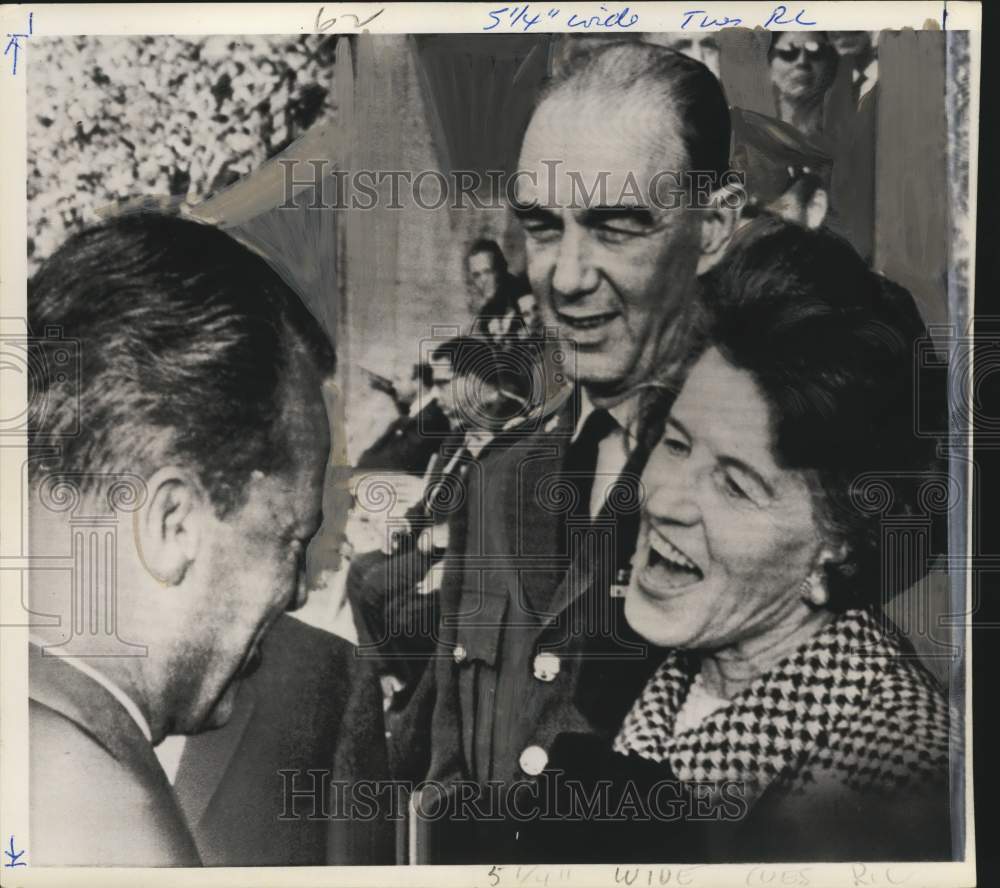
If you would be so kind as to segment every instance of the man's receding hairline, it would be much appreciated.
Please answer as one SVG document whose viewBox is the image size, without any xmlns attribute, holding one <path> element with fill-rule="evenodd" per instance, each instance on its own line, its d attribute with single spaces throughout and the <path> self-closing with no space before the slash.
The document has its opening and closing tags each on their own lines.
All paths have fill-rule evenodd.
<svg viewBox="0 0 1000 888">
<path fill-rule="evenodd" d="M 649 112 L 660 128 L 658 134 L 651 129 L 641 130 L 651 142 L 658 142 L 665 148 L 664 142 L 668 139 L 675 143 L 674 147 L 682 153 L 682 158 L 671 163 L 685 169 L 689 168 L 692 162 L 687 145 L 683 136 L 680 115 L 675 102 L 666 102 L 656 109 L 655 113 L 651 113 L 650 104 L 646 102 L 640 106 L 644 114 Z M 588 90 L 573 90 L 571 83 L 558 86 L 541 100 L 534 110 L 528 124 L 519 155 L 519 165 L 524 153 L 524 148 L 527 143 L 527 135 L 535 125 L 545 108 L 561 97 L 564 104 L 572 103 L 573 94 L 590 104 L 594 102 L 598 96 Z M 621 113 L 622 102 L 620 98 L 610 110 L 610 114 Z M 641 99 L 631 87 L 626 94 L 636 101 Z M 673 98 L 674 87 L 670 86 L 671 98 Z M 609 94 L 613 90 L 607 86 Z"/>
<path fill-rule="evenodd" d="M 676 103 L 677 85 L 669 79 L 652 77 L 652 75 L 642 76 L 625 85 L 607 82 L 584 71 L 573 77 L 553 84 L 550 90 L 542 96 L 532 115 L 532 119 L 549 103 L 560 98 L 569 99 L 574 98 L 589 104 L 595 102 L 600 98 L 606 98 L 614 100 L 603 110 L 613 113 L 618 113 L 625 99 L 643 102 L 643 110 L 647 109 L 651 101 L 661 99 L 657 94 L 662 90 L 666 92 L 667 101 L 662 103 L 663 108 L 672 108 Z"/>
</svg>

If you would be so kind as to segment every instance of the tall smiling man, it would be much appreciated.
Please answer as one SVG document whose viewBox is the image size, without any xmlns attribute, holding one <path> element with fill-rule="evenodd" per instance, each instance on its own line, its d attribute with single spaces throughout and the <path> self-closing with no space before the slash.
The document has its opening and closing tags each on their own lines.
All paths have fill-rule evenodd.
<svg viewBox="0 0 1000 888">
<path fill-rule="evenodd" d="M 525 232 L 528 275 L 546 326 L 557 326 L 568 341 L 564 366 L 573 383 L 563 406 L 538 427 L 487 455 L 469 495 L 461 534 L 451 536 L 452 569 L 444 577 L 439 656 L 412 702 L 414 731 L 396 739 L 405 772 L 453 787 L 449 803 L 460 806 L 469 785 L 500 781 L 502 804 L 525 816 L 525 797 L 515 798 L 545 768 L 552 745 L 563 732 L 583 733 L 609 744 L 631 699 L 659 660 L 633 637 L 621 616 L 620 590 L 635 544 L 636 478 L 645 454 L 629 437 L 643 388 L 667 379 L 683 360 L 698 278 L 720 259 L 734 228 L 736 210 L 726 207 L 722 190 L 703 185 L 725 181 L 730 137 L 728 110 L 718 81 L 703 65 L 663 47 L 631 42 L 604 48 L 568 69 L 542 93 L 522 143 L 516 212 Z M 479 825 L 438 818 L 422 856 L 431 863 L 520 858 L 516 817 Z"/>
</svg>

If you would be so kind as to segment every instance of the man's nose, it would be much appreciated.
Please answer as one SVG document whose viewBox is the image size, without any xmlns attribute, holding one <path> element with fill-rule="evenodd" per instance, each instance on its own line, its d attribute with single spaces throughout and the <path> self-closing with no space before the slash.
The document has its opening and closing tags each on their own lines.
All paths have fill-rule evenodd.
<svg viewBox="0 0 1000 888">
<path fill-rule="evenodd" d="M 590 261 L 589 253 L 581 229 L 575 226 L 569 226 L 561 239 L 552 280 L 552 288 L 558 294 L 569 299 L 583 295 L 596 289 L 598 282 L 598 276 Z"/>
</svg>

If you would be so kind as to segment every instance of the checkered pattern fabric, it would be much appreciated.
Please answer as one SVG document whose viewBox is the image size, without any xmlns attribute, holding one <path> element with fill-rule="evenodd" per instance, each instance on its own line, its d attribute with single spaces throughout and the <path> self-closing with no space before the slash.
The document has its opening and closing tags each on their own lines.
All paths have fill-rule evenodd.
<svg viewBox="0 0 1000 888">
<path fill-rule="evenodd" d="M 958 736 L 944 696 L 931 674 L 884 631 L 881 622 L 868 610 L 852 610 L 838 616 L 807 643 L 694 728 L 675 734 L 674 721 L 698 669 L 696 658 L 674 651 L 654 674 L 623 723 L 614 743 L 615 751 L 669 764 L 682 782 L 741 782 L 750 803 L 771 785 L 796 795 L 815 783 L 837 783 L 858 792 L 887 792 L 947 778 L 950 745 Z"/>
</svg>

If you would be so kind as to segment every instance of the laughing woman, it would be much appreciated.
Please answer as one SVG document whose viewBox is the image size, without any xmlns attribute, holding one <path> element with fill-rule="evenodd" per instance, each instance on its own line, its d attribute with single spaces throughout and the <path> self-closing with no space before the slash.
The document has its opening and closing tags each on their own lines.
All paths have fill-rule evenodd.
<svg viewBox="0 0 1000 888">
<path fill-rule="evenodd" d="M 892 494 L 894 515 L 913 515 L 942 476 L 935 467 L 933 443 L 914 435 L 914 343 L 924 327 L 908 294 L 871 273 L 848 245 L 834 236 L 770 220 L 744 228 L 713 283 L 706 309 L 705 340 L 667 417 L 649 424 L 650 457 L 642 477 L 646 497 L 625 612 L 629 624 L 650 643 L 671 650 L 627 714 L 609 757 L 564 740 L 549 761 L 565 775 L 620 778 L 633 786 L 631 822 L 610 838 L 609 859 L 729 861 L 942 859 L 952 856 L 948 768 L 958 757 L 947 701 L 935 681 L 886 623 L 879 609 L 900 577 L 911 584 L 927 565 L 893 563 L 880 547 L 880 528 L 871 493 Z M 943 394 L 920 393 L 940 407 Z"/>
</svg>

